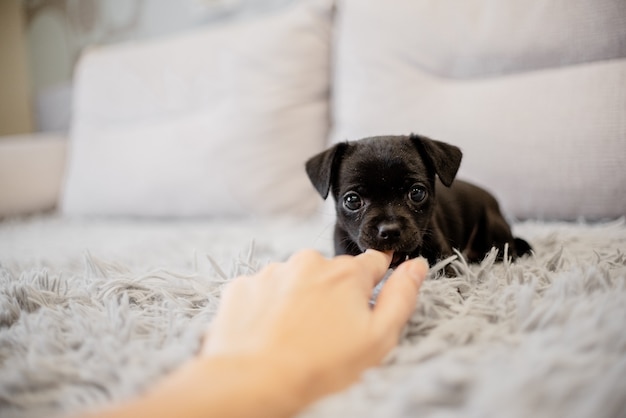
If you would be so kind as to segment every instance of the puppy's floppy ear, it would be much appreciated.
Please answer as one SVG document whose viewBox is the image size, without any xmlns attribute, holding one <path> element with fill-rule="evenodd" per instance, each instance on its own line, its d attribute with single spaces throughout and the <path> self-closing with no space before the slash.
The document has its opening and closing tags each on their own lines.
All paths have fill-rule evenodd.
<svg viewBox="0 0 626 418">
<path fill-rule="evenodd" d="M 326 199 L 334 179 L 336 175 L 338 166 L 344 152 L 348 145 L 347 143 L 338 143 L 330 148 L 310 158 L 305 164 L 306 171 L 311 182 L 322 197 Z"/>
<path fill-rule="evenodd" d="M 459 169 L 462 157 L 462 152 L 458 147 L 422 136 L 411 134 L 409 138 L 415 145 L 422 156 L 427 158 L 432 165 L 435 172 L 439 177 L 441 181 L 444 185 L 449 187 L 452 183 Z"/>
</svg>

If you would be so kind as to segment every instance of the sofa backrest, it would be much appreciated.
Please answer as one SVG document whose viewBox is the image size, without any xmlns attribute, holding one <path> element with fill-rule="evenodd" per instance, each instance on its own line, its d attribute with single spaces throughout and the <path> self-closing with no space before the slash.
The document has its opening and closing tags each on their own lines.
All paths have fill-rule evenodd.
<svg viewBox="0 0 626 418">
<path fill-rule="evenodd" d="M 619 0 L 538 0 L 520 1 L 470 0 L 461 2 L 449 0 L 342 0 L 338 7 L 333 85 L 333 128 L 331 142 L 376 135 L 418 133 L 460 146 L 465 155 L 459 175 L 474 181 L 495 192 L 507 214 L 519 218 L 567 219 L 586 218 L 590 219 L 611 218 L 626 215 L 626 2 Z"/>
</svg>

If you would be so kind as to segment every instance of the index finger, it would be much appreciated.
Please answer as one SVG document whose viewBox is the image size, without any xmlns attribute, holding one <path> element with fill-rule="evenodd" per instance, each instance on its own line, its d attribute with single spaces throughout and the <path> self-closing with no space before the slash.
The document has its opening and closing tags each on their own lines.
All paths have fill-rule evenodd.
<svg viewBox="0 0 626 418">
<path fill-rule="evenodd" d="M 368 286 L 369 286 L 368 291 L 371 291 L 383 278 L 391 263 L 393 255 L 393 251 L 384 252 L 371 249 L 369 249 L 364 252 L 356 256 L 355 257 L 364 268 L 370 273 L 367 278 L 369 279 Z"/>
</svg>

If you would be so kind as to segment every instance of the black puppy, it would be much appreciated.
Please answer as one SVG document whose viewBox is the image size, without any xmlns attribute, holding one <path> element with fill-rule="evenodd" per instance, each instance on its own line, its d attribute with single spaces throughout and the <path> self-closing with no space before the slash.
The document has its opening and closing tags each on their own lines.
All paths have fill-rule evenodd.
<svg viewBox="0 0 626 418">
<path fill-rule="evenodd" d="M 357 141 L 340 143 L 306 161 L 307 175 L 324 200 L 331 190 L 336 203 L 337 218 L 335 227 L 334 240 L 336 254 L 356 255 L 369 248 L 385 251 L 394 250 L 392 268 L 408 258 L 423 256 L 432 264 L 452 254 L 454 248 L 459 249 L 469 262 L 479 262 L 492 247 L 499 248 L 499 258 L 503 258 L 505 243 L 509 246 L 508 254 L 513 258 L 530 253 L 532 249 L 526 241 L 513 237 L 511 230 L 501 213 L 496 199 L 486 191 L 472 184 L 458 180 L 454 181 L 462 159 L 462 152 L 455 146 L 417 135 L 404 136 L 384 136 L 367 138 Z"/>
</svg>

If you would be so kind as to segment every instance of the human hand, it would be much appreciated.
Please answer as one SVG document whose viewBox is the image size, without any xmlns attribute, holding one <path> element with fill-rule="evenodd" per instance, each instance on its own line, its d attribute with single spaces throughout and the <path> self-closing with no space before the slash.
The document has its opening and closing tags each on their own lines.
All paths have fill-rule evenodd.
<svg viewBox="0 0 626 418">
<path fill-rule="evenodd" d="M 397 344 L 402 329 L 414 309 L 418 292 L 429 267 L 424 259 L 415 259 L 404 262 L 391 275 L 380 291 L 375 308 L 370 308 L 369 302 L 374 286 L 384 277 L 393 255 L 371 250 L 355 257 L 343 256 L 327 259 L 316 252 L 308 250 L 297 253 L 284 263 L 271 264 L 253 276 L 238 277 L 227 286 L 223 294 L 221 304 L 202 348 L 200 357 L 218 357 L 251 359 L 270 366 L 283 386 L 300 389 L 303 404 L 343 388 L 355 381 L 366 368 L 379 364 L 387 353 Z"/>
<path fill-rule="evenodd" d="M 285 263 L 270 265 L 253 276 L 237 278 L 227 286 L 199 356 L 182 365 L 141 397 L 85 416 L 104 418 L 129 418 L 139 416 L 200 418 L 208 415 L 229 418 L 241 418 L 260 415 L 276 418 L 290 417 L 317 398 L 345 387 L 358 378 L 363 370 L 379 363 L 398 341 L 401 330 L 414 308 L 417 294 L 428 268 L 423 258 L 406 261 L 395 270 L 380 291 L 375 308 L 370 308 L 369 301 L 374 286 L 383 278 L 393 255 L 371 250 L 355 257 L 341 256 L 329 260 L 312 251 L 303 251 L 293 256 Z"/>
</svg>

